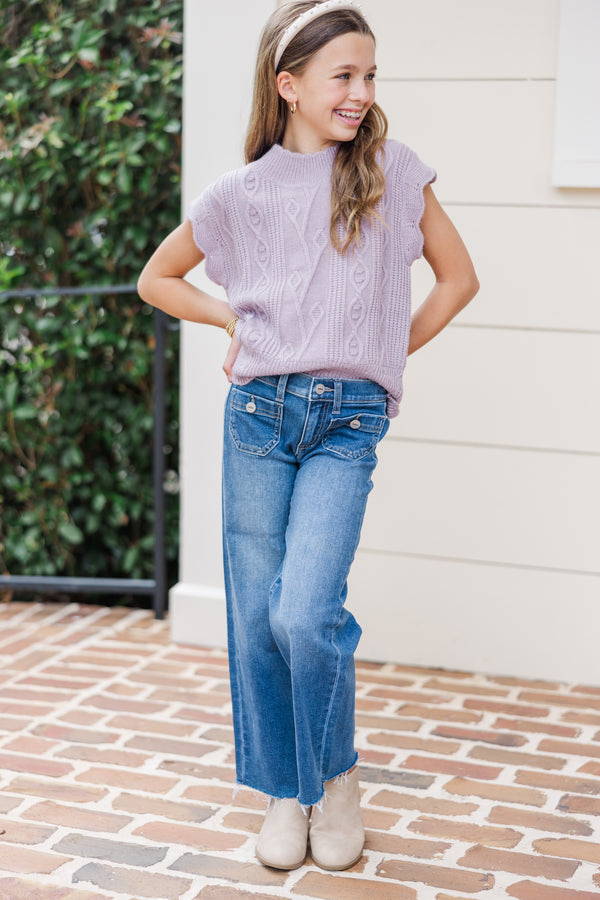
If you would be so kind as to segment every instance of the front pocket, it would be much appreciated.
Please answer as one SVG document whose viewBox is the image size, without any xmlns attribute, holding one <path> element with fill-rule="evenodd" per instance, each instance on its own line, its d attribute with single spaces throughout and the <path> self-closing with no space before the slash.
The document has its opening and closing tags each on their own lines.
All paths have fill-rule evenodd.
<svg viewBox="0 0 600 900">
<path fill-rule="evenodd" d="M 343 417 L 332 421 L 323 439 L 323 446 L 337 455 L 352 459 L 359 459 L 367 455 L 374 450 L 377 444 L 386 432 L 389 422 L 387 416 L 360 412 L 355 415 Z"/>
<path fill-rule="evenodd" d="M 264 398 L 236 387 L 232 387 L 229 421 L 229 428 L 232 439 L 239 450 L 261 456 L 267 455 L 280 441 L 283 405 L 275 401 Z"/>
</svg>

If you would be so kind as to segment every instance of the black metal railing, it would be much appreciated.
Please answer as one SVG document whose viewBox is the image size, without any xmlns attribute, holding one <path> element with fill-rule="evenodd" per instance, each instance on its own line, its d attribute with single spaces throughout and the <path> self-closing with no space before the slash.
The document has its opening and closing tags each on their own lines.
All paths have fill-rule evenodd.
<svg viewBox="0 0 600 900">
<path fill-rule="evenodd" d="M 152 596 L 154 613 L 158 619 L 164 618 L 166 606 L 167 580 L 167 568 L 165 542 L 165 455 L 164 451 L 166 432 L 166 367 L 165 360 L 167 331 L 178 329 L 178 325 L 160 310 L 154 309 L 154 332 L 155 342 L 153 376 L 153 464 L 152 468 L 154 521 L 153 530 L 153 578 L 148 579 L 10 575 L 0 575 L 0 591 L 28 591 L 45 593 L 58 592 L 84 594 L 113 594 L 117 593 Z M 116 285 L 73 288 L 23 289 L 0 292 L 0 299 L 9 299 L 51 296 L 84 296 L 104 294 L 134 294 L 138 291 L 136 285 Z"/>
</svg>

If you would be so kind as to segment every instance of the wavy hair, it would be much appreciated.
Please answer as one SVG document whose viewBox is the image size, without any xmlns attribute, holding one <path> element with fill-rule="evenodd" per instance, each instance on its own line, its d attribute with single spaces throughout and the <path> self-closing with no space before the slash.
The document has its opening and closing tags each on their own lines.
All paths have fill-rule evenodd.
<svg viewBox="0 0 600 900">
<path fill-rule="evenodd" d="M 278 92 L 276 78 L 278 72 L 285 71 L 300 77 L 316 52 L 335 38 L 352 31 L 376 39 L 358 9 L 335 9 L 309 23 L 293 38 L 283 54 L 276 73 L 274 63 L 275 54 L 284 30 L 300 15 L 317 4 L 312 0 L 295 0 L 278 8 L 267 21 L 260 40 L 255 75 L 252 106 L 245 144 L 246 163 L 260 159 L 274 144 L 282 142 L 289 114 L 288 105 Z M 377 207 L 385 188 L 384 172 L 378 160 L 387 132 L 387 117 L 375 102 L 368 111 L 353 140 L 340 143 L 334 161 L 332 174 L 330 235 L 332 244 L 342 255 L 353 245 L 360 245 L 361 221 L 379 218 Z"/>
</svg>

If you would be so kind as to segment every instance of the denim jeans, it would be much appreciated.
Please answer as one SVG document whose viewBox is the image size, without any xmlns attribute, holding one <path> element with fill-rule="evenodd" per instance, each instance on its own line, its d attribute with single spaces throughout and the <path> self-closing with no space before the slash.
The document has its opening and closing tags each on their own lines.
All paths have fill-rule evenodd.
<svg viewBox="0 0 600 900">
<path fill-rule="evenodd" d="M 229 658 L 235 738 L 237 782 L 278 798 L 296 798 L 304 805 L 313 805 L 322 799 L 324 782 L 350 769 L 358 759 L 354 746 L 354 653 L 362 630 L 345 606 L 349 570 L 357 548 L 376 458 L 375 447 L 388 428 L 385 390 L 374 382 L 330 379 L 294 374 L 258 377 L 243 387 L 232 385 L 225 411 L 223 482 L 224 559 L 227 602 Z"/>
</svg>

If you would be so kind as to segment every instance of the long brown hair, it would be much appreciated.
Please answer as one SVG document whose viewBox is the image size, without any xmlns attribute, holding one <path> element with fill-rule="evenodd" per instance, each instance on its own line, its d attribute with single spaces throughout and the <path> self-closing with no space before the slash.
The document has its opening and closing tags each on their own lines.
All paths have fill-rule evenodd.
<svg viewBox="0 0 600 900">
<path fill-rule="evenodd" d="M 352 244 L 359 245 L 361 220 L 379 218 L 376 207 L 385 189 L 384 173 L 377 159 L 387 133 L 387 118 L 375 102 L 368 111 L 353 140 L 340 143 L 335 157 L 332 174 L 330 236 L 333 245 L 342 255 Z M 313 0 L 295 0 L 278 8 L 267 21 L 260 40 L 255 76 L 252 107 L 245 145 L 245 162 L 252 162 L 262 157 L 274 144 L 282 142 L 289 113 L 287 104 L 278 92 L 274 62 L 275 54 L 284 30 L 303 13 L 317 4 Z M 355 32 L 375 38 L 366 21 L 357 9 L 335 9 L 309 23 L 293 38 L 283 54 L 277 69 L 301 76 L 314 54 L 331 40 L 343 34 Z"/>
</svg>

